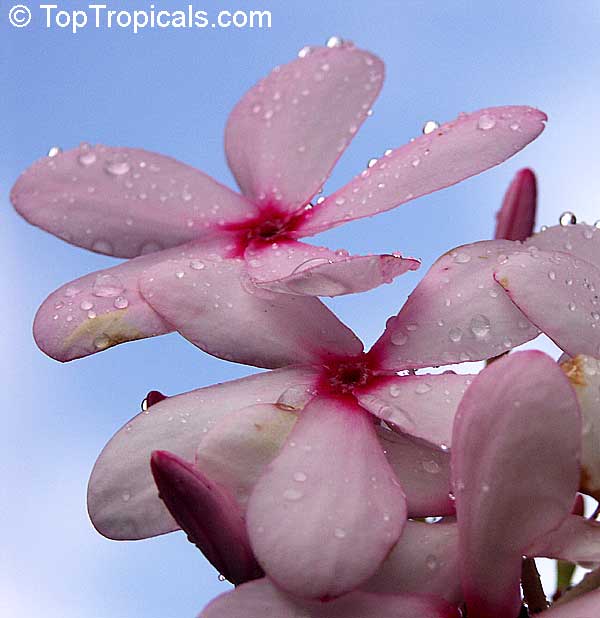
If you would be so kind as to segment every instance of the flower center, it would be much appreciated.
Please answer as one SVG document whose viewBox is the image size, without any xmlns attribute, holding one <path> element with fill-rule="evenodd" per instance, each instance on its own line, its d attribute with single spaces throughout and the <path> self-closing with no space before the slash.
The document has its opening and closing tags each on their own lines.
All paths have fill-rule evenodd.
<svg viewBox="0 0 600 618">
<path fill-rule="evenodd" d="M 346 359 L 327 364 L 324 378 L 325 386 L 330 390 L 342 394 L 347 394 L 352 393 L 355 388 L 366 385 L 374 374 L 367 357 L 364 353 L 361 357 Z"/>
</svg>

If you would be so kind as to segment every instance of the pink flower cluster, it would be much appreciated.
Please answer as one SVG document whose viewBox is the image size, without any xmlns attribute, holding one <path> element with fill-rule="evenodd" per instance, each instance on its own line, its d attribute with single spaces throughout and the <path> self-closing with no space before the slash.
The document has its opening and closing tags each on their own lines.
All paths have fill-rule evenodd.
<svg viewBox="0 0 600 618">
<path fill-rule="evenodd" d="M 317 298 L 366 291 L 420 266 L 419 261 L 396 254 L 355 256 L 298 241 L 350 220 L 370 216 L 484 171 L 518 152 L 542 132 L 546 115 L 530 107 L 510 106 L 463 114 L 384 156 L 332 195 L 312 201 L 371 109 L 383 82 L 383 63 L 373 55 L 338 40 L 331 47 L 305 49 L 297 60 L 275 69 L 246 94 L 231 113 L 225 132 L 226 155 L 242 193 L 237 194 L 199 171 L 165 156 L 130 148 L 83 145 L 38 161 L 19 178 L 10 195 L 17 211 L 32 223 L 76 245 L 130 260 L 71 282 L 50 295 L 38 311 L 33 332 L 41 350 L 61 361 L 74 360 L 122 342 L 176 331 L 211 355 L 271 370 L 172 397 L 150 392 L 142 411 L 111 439 L 97 461 L 88 487 L 89 514 L 98 531 L 112 539 L 139 539 L 182 529 L 235 589 L 210 603 L 201 618 L 452 618 L 517 618 L 522 610 L 521 581 L 532 612 L 531 583 L 523 574 L 523 558 L 548 557 L 573 562 L 600 562 L 600 524 L 572 512 L 580 491 L 600 499 L 600 231 L 589 225 L 561 225 L 532 236 L 536 205 L 536 180 L 531 170 L 520 171 L 508 191 L 498 217 L 496 239 L 457 247 L 437 260 L 370 350 Z M 567 594 L 546 614 L 555 618 L 591 618 L 600 612 L 600 591 Z M 565 352 L 560 364 L 538 351 L 507 352 L 544 332 Z M 418 370 L 481 359 L 491 362 L 477 375 Z"/>
</svg>

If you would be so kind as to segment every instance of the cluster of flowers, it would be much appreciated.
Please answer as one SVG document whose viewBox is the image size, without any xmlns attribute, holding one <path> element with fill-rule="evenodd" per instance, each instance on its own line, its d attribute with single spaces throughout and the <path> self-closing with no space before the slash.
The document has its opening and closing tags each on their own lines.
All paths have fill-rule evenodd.
<svg viewBox="0 0 600 618">
<path fill-rule="evenodd" d="M 89 485 L 89 512 L 96 529 L 112 539 L 141 539 L 182 528 L 235 589 L 209 603 L 201 618 L 450 618 L 515 618 L 524 612 L 521 581 L 530 612 L 547 609 L 532 573 L 532 557 L 543 556 L 570 562 L 600 562 L 600 524 L 582 517 L 579 491 L 600 498 L 600 230 L 588 225 L 559 225 L 532 236 L 537 184 L 529 169 L 518 173 L 499 212 L 496 239 L 460 246 L 438 259 L 370 350 L 317 299 L 371 289 L 419 266 L 418 260 L 396 254 L 355 256 L 298 241 L 350 220 L 370 216 L 488 169 L 514 155 L 542 132 L 546 115 L 530 107 L 498 107 L 463 115 L 446 124 L 428 123 L 421 137 L 387 153 L 334 194 L 312 203 L 335 163 L 367 116 L 383 82 L 384 68 L 378 57 L 335 39 L 325 48 L 305 48 L 294 62 L 276 68 L 244 96 L 229 118 L 224 139 L 228 161 L 242 191 L 239 195 L 200 172 L 170 158 L 138 149 L 83 145 L 67 152 L 55 150 L 20 176 L 10 196 L 16 208 L 30 222 L 74 244 L 131 261 L 74 280 L 49 296 L 37 313 L 33 332 L 40 349 L 61 362 L 85 356 L 119 343 L 175 331 L 211 355 L 271 370 L 169 398 L 152 390 L 138 415 L 115 435 L 97 460 Z M 600 592 L 573 589 L 546 613 L 551 618 L 589 618 L 600 614 Z M 540 351 L 507 352 L 541 334 L 545 333 L 566 353 L 559 363 Z M 429 367 L 494 358 L 478 375 L 415 372 Z"/>
</svg>

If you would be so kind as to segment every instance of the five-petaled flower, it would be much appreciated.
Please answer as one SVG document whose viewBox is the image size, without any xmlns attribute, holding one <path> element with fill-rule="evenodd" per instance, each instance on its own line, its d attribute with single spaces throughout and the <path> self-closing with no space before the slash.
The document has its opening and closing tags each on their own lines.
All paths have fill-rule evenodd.
<svg viewBox="0 0 600 618">
<path fill-rule="evenodd" d="M 297 320 L 308 329 L 313 315 L 327 311 L 314 296 L 332 296 L 370 289 L 420 265 L 417 260 L 397 254 L 354 256 L 297 241 L 354 219 L 373 215 L 486 170 L 515 154 L 543 130 L 545 115 L 531 107 L 498 107 L 460 116 L 396 150 L 390 150 L 372 166 L 329 197 L 310 204 L 370 110 L 383 82 L 384 65 L 377 57 L 348 44 L 332 48 L 315 48 L 302 58 L 276 68 L 245 95 L 231 113 L 224 136 L 227 159 L 241 189 L 241 196 L 203 173 L 165 156 L 137 149 L 86 145 L 40 160 L 22 175 L 10 194 L 15 207 L 30 222 L 74 244 L 108 255 L 135 259 L 73 281 L 51 294 L 38 312 L 33 329 L 38 346 L 52 357 L 64 361 L 94 353 L 122 342 L 171 332 L 174 314 L 189 310 L 204 315 L 199 333 L 181 332 L 209 353 L 246 362 L 254 360 L 227 352 L 251 327 L 254 312 L 270 311 L 275 321 Z M 194 270 L 203 296 L 197 295 L 193 308 L 152 285 L 156 274 L 169 270 L 172 277 L 185 277 L 188 269 Z M 223 281 L 218 293 L 212 284 L 216 269 Z"/>
</svg>

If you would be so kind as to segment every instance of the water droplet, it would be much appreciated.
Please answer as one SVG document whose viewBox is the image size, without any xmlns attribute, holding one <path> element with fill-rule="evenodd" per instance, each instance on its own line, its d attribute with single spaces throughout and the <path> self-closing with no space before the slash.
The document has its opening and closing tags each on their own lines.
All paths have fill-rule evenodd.
<svg viewBox="0 0 600 618">
<path fill-rule="evenodd" d="M 87 311 L 93 308 L 93 303 L 88 300 L 85 300 L 80 303 L 80 308 L 85 311 Z"/>
<path fill-rule="evenodd" d="M 283 496 L 286 500 L 292 501 L 296 501 L 302 498 L 303 494 L 303 492 L 297 489 L 296 489 L 291 488 L 284 491 Z"/>
<path fill-rule="evenodd" d="M 126 161 L 117 161 L 111 161 L 107 163 L 105 169 L 108 174 L 115 176 L 122 176 L 130 171 L 130 164 Z"/>
<path fill-rule="evenodd" d="M 549 271 L 548 274 L 548 278 L 553 281 L 556 279 L 556 273 L 553 271 Z"/>
<path fill-rule="evenodd" d="M 416 387 L 415 389 L 415 393 L 420 394 L 424 394 L 429 392 L 433 389 L 432 388 L 430 384 L 424 382 L 420 382 Z"/>
<path fill-rule="evenodd" d="M 175 273 L 175 277 L 179 279 L 183 278 L 185 274 L 183 271 L 176 271 Z"/>
<path fill-rule="evenodd" d="M 110 338 L 105 335 L 101 335 L 95 339 L 93 343 L 96 350 L 103 350 L 109 347 L 110 345 Z"/>
<path fill-rule="evenodd" d="M 128 502 L 131 498 L 131 494 L 128 492 L 123 492 L 122 496 L 122 500 L 125 502 Z"/>
<path fill-rule="evenodd" d="M 400 346 L 404 345 L 408 339 L 408 335 L 402 330 L 398 328 L 391 336 L 391 341 L 393 345 Z"/>
<path fill-rule="evenodd" d="M 280 409 L 287 410 L 302 410 L 314 395 L 312 388 L 308 385 L 295 385 L 286 389 L 279 397 L 276 404 Z"/>
<path fill-rule="evenodd" d="M 189 265 L 191 269 L 196 270 L 200 270 L 204 269 L 206 265 L 203 261 L 199 260 L 192 260 Z"/>
<path fill-rule="evenodd" d="M 509 126 L 512 131 L 518 131 L 520 128 L 520 124 L 517 122 L 512 122 Z"/>
<path fill-rule="evenodd" d="M 470 325 L 470 329 L 474 336 L 480 339 L 485 338 L 489 334 L 491 327 L 490 321 L 486 316 L 482 314 L 478 314 L 471 319 Z"/>
<path fill-rule="evenodd" d="M 129 303 L 129 302 L 126 297 L 121 296 L 119 296 L 115 298 L 114 303 L 113 303 L 115 308 L 120 309 L 124 309 L 128 307 Z"/>
<path fill-rule="evenodd" d="M 568 309 L 571 311 L 575 311 L 576 309 L 576 305 L 572 302 L 571 301 L 568 305 Z"/>
<path fill-rule="evenodd" d="M 389 390 L 390 394 L 391 397 L 395 398 L 399 396 L 402 390 L 400 386 L 396 385 L 392 385 Z"/>
<path fill-rule="evenodd" d="M 565 211 L 560 215 L 559 220 L 559 224 L 562 226 L 574 225 L 578 222 L 575 214 L 569 211 Z"/>
<path fill-rule="evenodd" d="M 336 48 L 341 47 L 344 45 L 344 41 L 341 37 L 337 36 L 332 36 L 327 39 L 326 44 L 327 48 Z"/>
<path fill-rule="evenodd" d="M 376 158 L 372 158 L 368 160 L 367 164 L 367 168 L 372 168 L 377 163 L 378 159 Z"/>
<path fill-rule="evenodd" d="M 222 582 L 226 581 L 226 577 L 224 575 L 220 574 L 218 576 L 218 581 Z"/>
<path fill-rule="evenodd" d="M 346 537 L 346 532 L 344 529 L 340 528 L 335 528 L 334 532 L 334 536 L 339 539 L 342 539 Z"/>
<path fill-rule="evenodd" d="M 439 123 L 433 120 L 429 120 L 424 123 L 424 124 L 422 128 L 422 133 L 426 135 L 432 133 L 440 127 Z"/>
<path fill-rule="evenodd" d="M 488 114 L 483 114 L 478 118 L 477 128 L 481 130 L 487 131 L 488 130 L 493 129 L 496 124 L 494 117 Z"/>
<path fill-rule="evenodd" d="M 55 157 L 62 152 L 61 148 L 57 146 L 52 146 L 48 151 L 47 156 L 52 158 Z"/>
<path fill-rule="evenodd" d="M 452 342 L 457 343 L 461 341 L 462 337 L 463 334 L 461 329 L 456 327 L 453 327 L 449 332 L 448 334 L 449 338 Z"/>
<path fill-rule="evenodd" d="M 471 258 L 470 254 L 459 252 L 454 257 L 453 262 L 461 264 L 470 262 Z"/>
<path fill-rule="evenodd" d="M 110 255 L 113 251 L 113 246 L 109 241 L 101 239 L 97 239 L 99 240 L 94 241 L 91 247 L 92 250 L 96 252 L 105 254 Z"/>
<path fill-rule="evenodd" d="M 125 288 L 120 279 L 116 276 L 109 273 L 99 274 L 96 278 L 92 288 L 93 296 L 110 298 L 119 296 L 123 292 Z"/>
<path fill-rule="evenodd" d="M 95 163 L 97 159 L 95 152 L 91 151 L 85 151 L 79 155 L 78 160 L 81 165 L 85 167 L 89 166 Z"/>
<path fill-rule="evenodd" d="M 438 565 L 438 561 L 435 555 L 432 554 L 427 556 L 426 561 L 426 565 L 429 570 L 434 571 L 437 569 Z"/>
<path fill-rule="evenodd" d="M 298 482 L 304 482 L 307 480 L 307 476 L 305 473 L 301 472 L 295 472 L 293 476 L 293 479 Z"/>
<path fill-rule="evenodd" d="M 417 167 L 420 163 L 420 159 L 419 157 L 415 157 L 412 161 L 411 164 L 413 167 Z"/>
<path fill-rule="evenodd" d="M 435 474 L 439 473 L 440 469 L 440 467 L 438 463 L 432 460 L 427 460 L 422 462 L 422 466 L 425 471 L 431 474 Z"/>
</svg>

